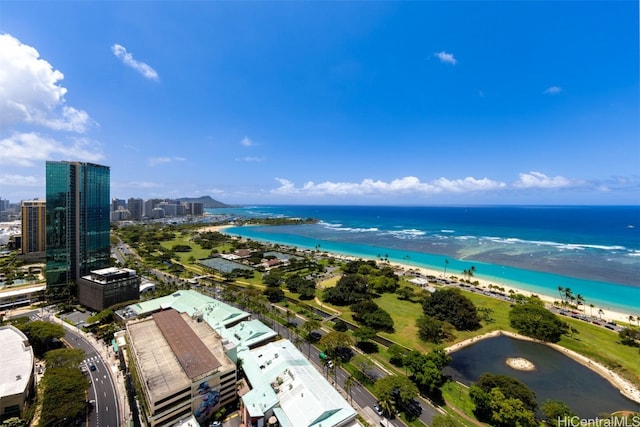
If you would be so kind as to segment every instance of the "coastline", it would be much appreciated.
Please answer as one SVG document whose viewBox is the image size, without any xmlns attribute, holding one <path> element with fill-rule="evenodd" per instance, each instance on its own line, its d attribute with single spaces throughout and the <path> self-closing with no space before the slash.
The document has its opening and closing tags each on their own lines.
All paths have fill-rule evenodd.
<svg viewBox="0 0 640 427">
<path fill-rule="evenodd" d="M 446 352 L 451 353 L 485 339 L 501 335 L 505 335 L 512 338 L 544 344 L 566 355 L 606 379 L 626 397 L 635 402 L 640 403 L 640 388 L 603 365 L 584 356 L 574 351 L 553 343 L 547 343 L 522 335 L 513 332 L 498 330 L 464 340 L 446 348 Z M 404 273 L 411 271 L 417 272 L 424 276 L 442 277 L 442 272 L 424 267 L 413 266 L 391 261 L 390 265 Z M 511 286 L 499 284 L 508 295 L 510 290 L 527 296 L 536 295 L 546 303 L 552 305 L 556 299 L 548 295 L 534 293 Z M 602 309 L 604 314 L 602 319 L 625 323 L 629 322 L 627 316 L 619 312 L 607 309 Z M 201 230 L 225 233 L 226 229 L 233 227 L 235 225 L 219 225 L 205 227 Z M 372 257 L 360 257 L 331 253 L 336 258 L 349 261 L 363 259 L 379 260 Z M 486 287 L 490 284 L 496 285 L 496 283 L 474 277 L 481 287 Z"/>
<path fill-rule="evenodd" d="M 574 351 L 553 343 L 549 343 L 538 340 L 516 333 L 502 330 L 498 330 L 464 340 L 446 348 L 445 349 L 446 353 L 450 354 L 483 340 L 503 335 L 516 339 L 526 341 L 547 345 L 555 350 L 564 354 L 604 378 L 617 388 L 622 395 L 635 402 L 640 403 L 640 389 L 632 383 L 603 365 L 584 356 Z"/>
<path fill-rule="evenodd" d="M 514 285 L 505 283 L 498 278 L 493 278 L 489 279 L 475 276 L 471 280 L 476 281 L 483 290 L 491 290 L 490 286 L 504 288 L 504 295 L 508 296 L 511 290 L 516 293 L 528 296 L 536 295 L 547 304 L 551 305 L 560 298 L 554 293 L 550 292 L 546 293 L 538 291 L 533 292 Z M 629 324 L 629 314 L 635 317 L 637 313 L 631 312 L 626 312 L 600 306 L 594 307 L 603 312 L 598 316 L 589 316 L 586 312 L 592 309 L 587 306 L 581 306 L 580 313 L 594 320 L 611 321 L 624 325 Z M 404 272 L 411 271 L 425 277 L 432 276 L 440 279 L 444 279 L 442 270 L 398 261 L 384 261 L 395 268 Z M 323 250 L 322 252 L 330 253 L 333 257 L 346 260 L 350 260 L 365 259 L 380 262 L 380 259 L 373 256 L 359 255 L 350 255 Z M 225 234 L 225 229 L 236 227 L 236 224 L 225 224 L 223 225 L 208 226 L 201 228 L 211 231 L 217 231 Z M 447 275 L 449 278 L 454 276 L 461 277 L 453 272 Z M 311 248 L 299 247 L 301 249 L 313 250 Z M 250 227 L 255 225 L 247 225 L 244 227 Z M 269 242 L 268 238 L 263 240 Z"/>
</svg>

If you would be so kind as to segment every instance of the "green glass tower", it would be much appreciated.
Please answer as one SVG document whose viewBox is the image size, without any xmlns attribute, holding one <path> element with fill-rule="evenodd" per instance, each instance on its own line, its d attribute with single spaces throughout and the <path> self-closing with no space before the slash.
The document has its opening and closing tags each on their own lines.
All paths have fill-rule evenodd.
<svg viewBox="0 0 640 427">
<path fill-rule="evenodd" d="M 90 271 L 109 267 L 110 257 L 110 167 L 88 163 L 60 161 L 46 161 L 46 244 L 47 266 L 46 270 L 47 292 L 51 298 L 61 297 L 67 284 L 75 282 L 79 277 L 89 274 Z"/>
</svg>

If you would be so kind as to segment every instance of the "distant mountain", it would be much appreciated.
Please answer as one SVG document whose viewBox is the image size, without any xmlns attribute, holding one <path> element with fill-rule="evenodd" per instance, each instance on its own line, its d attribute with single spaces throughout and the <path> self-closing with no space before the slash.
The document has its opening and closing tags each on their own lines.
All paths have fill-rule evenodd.
<svg viewBox="0 0 640 427">
<path fill-rule="evenodd" d="M 203 208 L 225 208 L 236 207 L 234 206 L 225 204 L 212 198 L 209 196 L 203 196 L 198 198 L 182 198 L 176 199 L 182 202 L 199 202 L 203 203 Z"/>
</svg>

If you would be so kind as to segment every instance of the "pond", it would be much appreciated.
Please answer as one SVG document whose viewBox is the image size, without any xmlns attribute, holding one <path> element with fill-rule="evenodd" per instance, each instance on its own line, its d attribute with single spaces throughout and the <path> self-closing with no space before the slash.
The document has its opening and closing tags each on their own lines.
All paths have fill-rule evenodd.
<svg viewBox="0 0 640 427">
<path fill-rule="evenodd" d="M 550 347 L 542 344 L 519 340 L 503 335 L 479 341 L 473 345 L 451 353 L 452 361 L 443 373 L 464 384 L 471 385 L 483 373 L 488 372 L 516 377 L 535 392 L 539 406 L 548 399 L 563 401 L 581 418 L 594 418 L 603 413 L 610 413 L 621 410 L 628 410 L 640 412 L 640 404 L 626 398 L 610 383 L 602 377 L 569 357 Z M 533 363 L 535 369 L 531 371 L 513 369 L 506 364 L 506 358 L 523 358 Z"/>
</svg>

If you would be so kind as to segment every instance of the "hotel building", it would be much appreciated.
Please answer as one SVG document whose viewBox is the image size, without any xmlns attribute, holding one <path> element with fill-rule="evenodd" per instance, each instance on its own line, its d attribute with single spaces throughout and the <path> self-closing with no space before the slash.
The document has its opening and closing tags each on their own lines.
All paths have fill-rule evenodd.
<svg viewBox="0 0 640 427">
<path fill-rule="evenodd" d="M 34 253 L 44 252 L 46 247 L 46 204 L 44 200 L 34 200 L 30 201 L 23 201 L 21 209 L 22 211 L 22 236 L 21 247 L 23 255 Z"/>
<path fill-rule="evenodd" d="M 67 283 L 77 280 L 91 271 L 109 267 L 110 253 L 110 167 L 88 163 L 59 161 L 46 161 L 46 244 L 47 264 L 46 273 L 48 293 L 55 298 L 60 293 Z"/>
</svg>

